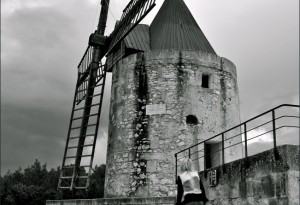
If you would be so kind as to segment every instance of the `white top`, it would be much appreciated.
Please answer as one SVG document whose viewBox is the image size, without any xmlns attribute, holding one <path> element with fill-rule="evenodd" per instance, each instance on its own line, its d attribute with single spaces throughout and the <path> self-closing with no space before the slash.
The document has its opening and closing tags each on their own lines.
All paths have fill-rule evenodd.
<svg viewBox="0 0 300 205">
<path fill-rule="evenodd" d="M 181 201 L 183 201 L 186 194 L 201 194 L 202 192 L 200 188 L 200 179 L 198 173 L 195 171 L 190 171 L 192 172 L 186 171 L 179 175 L 179 176 L 182 182 L 183 188 L 183 195 Z"/>
</svg>

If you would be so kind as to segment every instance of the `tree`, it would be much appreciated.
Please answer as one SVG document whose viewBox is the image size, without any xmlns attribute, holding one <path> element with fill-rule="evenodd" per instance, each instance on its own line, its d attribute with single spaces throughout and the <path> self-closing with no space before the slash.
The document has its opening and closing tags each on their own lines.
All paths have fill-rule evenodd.
<svg viewBox="0 0 300 205">
<path fill-rule="evenodd" d="M 41 186 L 45 183 L 44 179 L 46 179 L 48 173 L 46 168 L 46 164 L 45 163 L 42 167 L 41 164 L 37 159 L 36 159 L 33 165 L 32 165 L 24 170 L 24 184 L 29 186 L 30 185 Z"/>
<path fill-rule="evenodd" d="M 104 193 L 105 169 L 105 165 L 96 166 L 91 175 L 90 181 L 90 185 L 88 190 L 57 190 L 57 188 L 60 172 L 60 168 L 47 170 L 47 164 L 42 165 L 36 158 L 34 164 L 23 170 L 20 168 L 12 173 L 9 171 L 2 177 L 0 175 L 0 182 L 1 204 L 4 205 L 41 205 L 45 204 L 46 200 L 63 199 L 76 199 L 99 198 L 103 197 Z"/>
<path fill-rule="evenodd" d="M 88 189 L 88 194 L 89 198 L 103 198 L 104 194 L 105 175 L 105 170 L 106 166 L 103 164 L 99 166 L 96 165 L 95 169 L 94 169 L 90 179 L 91 180 L 90 185 Z"/>
</svg>

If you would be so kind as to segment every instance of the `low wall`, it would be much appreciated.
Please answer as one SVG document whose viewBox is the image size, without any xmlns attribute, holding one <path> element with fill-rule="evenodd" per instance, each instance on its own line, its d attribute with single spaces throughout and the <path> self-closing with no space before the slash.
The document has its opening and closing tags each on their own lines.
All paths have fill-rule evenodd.
<svg viewBox="0 0 300 205">
<path fill-rule="evenodd" d="M 291 145 L 278 146 L 278 159 L 274 159 L 274 150 L 269 150 L 250 157 L 247 160 L 243 159 L 232 162 L 220 167 L 212 168 L 205 172 L 199 172 L 206 190 L 206 194 L 212 205 L 299 205 L 299 146 Z M 175 197 L 158 197 L 136 198 L 115 198 L 83 200 L 75 200 L 47 201 L 47 205 L 134 205 L 170 205 L 175 203 Z M 217 169 L 217 186 L 210 188 L 209 181 L 209 172 Z"/>
<path fill-rule="evenodd" d="M 175 203 L 175 197 L 153 197 L 137 198 L 134 197 L 130 198 L 106 198 L 100 199 L 80 200 L 57 200 L 47 201 L 46 205 L 174 205 Z"/>
<path fill-rule="evenodd" d="M 285 145 L 278 147 L 279 159 L 274 159 L 274 150 L 269 150 L 252 156 L 247 159 L 238 160 L 228 164 L 223 167 L 212 168 L 206 172 L 201 172 L 200 174 L 206 189 L 206 194 L 212 205 L 292 205 L 299 205 L 299 146 L 291 145 Z M 217 170 L 218 179 L 217 186 L 213 187 L 209 187 L 209 171 L 214 169 Z"/>
</svg>

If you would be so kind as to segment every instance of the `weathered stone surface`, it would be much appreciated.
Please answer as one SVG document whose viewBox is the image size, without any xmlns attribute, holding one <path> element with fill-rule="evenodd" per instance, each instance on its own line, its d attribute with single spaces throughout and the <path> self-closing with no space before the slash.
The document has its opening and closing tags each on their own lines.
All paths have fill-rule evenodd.
<svg viewBox="0 0 300 205">
<path fill-rule="evenodd" d="M 213 205 L 226 204 L 269 205 L 294 205 L 299 204 L 299 168 L 297 167 L 299 160 L 299 146 L 291 145 L 285 145 L 278 147 L 279 159 L 275 159 L 273 149 L 255 155 L 248 158 L 246 164 L 244 159 L 235 161 L 225 165 L 224 167 L 216 167 L 219 177 L 217 187 L 210 187 L 208 175 L 201 171 L 200 175 L 205 187 L 207 196 Z"/>
<path fill-rule="evenodd" d="M 291 145 L 278 146 L 279 159 L 274 159 L 274 149 L 249 157 L 247 167 L 244 159 L 235 161 L 225 165 L 225 167 L 216 167 L 219 177 L 217 187 L 210 187 L 208 175 L 204 172 L 200 172 L 201 179 L 204 185 L 207 197 L 211 201 L 206 205 L 299 205 L 299 172 L 297 167 L 299 160 L 299 146 Z M 126 205 L 137 204 L 141 205 L 156 204 L 174 204 L 176 191 L 169 191 L 176 181 L 170 177 L 175 173 L 170 170 L 168 177 L 163 178 L 154 171 L 149 176 L 150 185 L 155 187 L 154 191 L 170 197 L 119 198 L 107 199 L 75 200 L 47 201 L 47 205 Z M 168 165 L 163 163 L 161 167 Z M 154 185 L 160 184 L 159 187 Z"/>
<path fill-rule="evenodd" d="M 114 66 L 112 72 L 112 87 L 107 157 L 105 197 L 145 196 L 147 192 L 146 196 L 167 196 L 171 193 L 175 193 L 176 186 L 173 182 L 175 177 L 175 163 L 174 154 L 180 150 L 206 139 L 222 131 L 240 123 L 239 108 L 239 100 L 236 76 L 236 69 L 233 63 L 216 55 L 195 51 L 157 50 L 131 55 L 123 59 Z M 225 155 L 226 162 L 236 160 L 242 156 L 241 145 L 226 150 Z M 164 105 L 166 109 L 163 113 L 145 116 L 146 105 Z M 148 166 L 143 169 L 134 166 L 127 162 L 144 160 Z M 212 166 L 217 166 L 221 164 L 221 155 L 212 154 Z M 203 169 L 204 162 L 200 155 L 194 154 L 193 158 L 201 158 L 194 163 L 197 168 Z M 202 74 L 209 75 L 208 89 L 202 86 Z M 143 172 L 146 177 L 144 183 L 138 186 L 138 172 Z M 196 117 L 198 123 L 191 125 L 186 122 L 188 115 Z M 226 146 L 235 143 L 241 142 L 241 137 L 226 141 Z M 193 151 L 194 152 L 204 147 L 196 147 Z M 233 130 L 232 134 L 239 132 L 241 130 Z M 220 148 L 215 146 L 211 152 Z M 238 189 L 234 186 L 229 188 Z M 219 142 L 219 139 L 213 143 Z"/>
<path fill-rule="evenodd" d="M 110 199 L 112 198 L 94 199 L 90 199 L 84 200 L 85 199 L 72 200 L 55 200 L 47 201 L 46 205 L 139 205 L 157 204 L 164 205 L 174 205 L 175 203 L 175 197 L 148 197 L 138 198 L 133 197 L 129 198 L 116 198 Z"/>
</svg>

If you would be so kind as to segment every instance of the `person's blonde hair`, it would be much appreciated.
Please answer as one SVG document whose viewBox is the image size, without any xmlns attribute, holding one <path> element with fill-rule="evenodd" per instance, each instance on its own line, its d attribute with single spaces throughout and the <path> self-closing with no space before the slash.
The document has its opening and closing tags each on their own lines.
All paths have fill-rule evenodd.
<svg viewBox="0 0 300 205">
<path fill-rule="evenodd" d="M 183 158 L 185 159 L 182 159 L 181 164 L 181 170 L 182 172 L 187 171 L 193 171 L 193 168 L 191 159 L 187 158 Z"/>
</svg>

